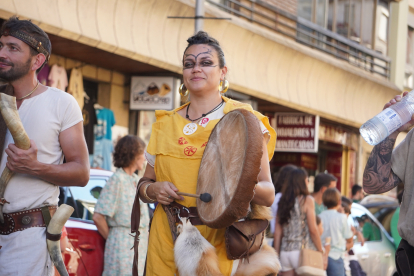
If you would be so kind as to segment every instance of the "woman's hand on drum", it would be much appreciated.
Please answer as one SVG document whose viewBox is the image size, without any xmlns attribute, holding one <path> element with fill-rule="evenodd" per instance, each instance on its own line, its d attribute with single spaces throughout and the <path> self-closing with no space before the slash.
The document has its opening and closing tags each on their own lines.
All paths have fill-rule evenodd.
<svg viewBox="0 0 414 276">
<path fill-rule="evenodd" d="M 169 182 L 155 182 L 149 187 L 152 188 L 150 192 L 152 194 L 151 199 L 155 197 L 158 202 L 165 205 L 168 205 L 176 199 L 179 200 L 183 200 L 185 199 L 181 196 L 177 195 L 178 190 L 175 186 L 175 185 Z"/>
</svg>

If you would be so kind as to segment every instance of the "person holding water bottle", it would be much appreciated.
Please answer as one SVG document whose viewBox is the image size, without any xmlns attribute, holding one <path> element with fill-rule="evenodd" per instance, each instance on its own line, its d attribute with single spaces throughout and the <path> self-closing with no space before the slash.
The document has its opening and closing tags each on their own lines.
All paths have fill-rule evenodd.
<svg viewBox="0 0 414 276">
<path fill-rule="evenodd" d="M 393 150 L 396 139 L 399 133 L 407 130 L 414 125 L 414 118 L 412 110 L 414 109 L 414 92 L 404 92 L 402 96 L 398 95 L 385 104 L 384 111 L 379 114 L 361 127 L 361 134 L 366 141 L 370 143 L 369 137 L 362 135 L 367 133 L 365 128 L 366 124 L 376 125 L 376 128 L 380 130 L 381 126 L 387 128 L 386 136 L 382 133 L 381 141 L 373 149 L 366 165 L 363 177 L 363 187 L 365 192 L 371 194 L 380 194 L 388 191 L 396 187 L 399 183 L 403 182 L 405 187 L 405 191 L 402 203 L 400 209 L 400 215 L 398 225 L 398 231 L 402 239 L 396 252 L 395 257 L 396 264 L 399 275 L 411 275 L 414 271 L 414 235 L 411 234 L 414 227 L 414 134 L 413 128 L 409 131 L 405 139 Z M 397 116 L 389 118 L 395 114 L 390 114 L 390 117 L 383 119 L 380 115 L 384 115 L 386 110 L 391 113 L 392 109 Z M 399 123 L 393 119 L 398 116 Z M 399 128 L 394 128 L 396 123 Z M 374 119 L 381 119 L 374 122 Z"/>
</svg>

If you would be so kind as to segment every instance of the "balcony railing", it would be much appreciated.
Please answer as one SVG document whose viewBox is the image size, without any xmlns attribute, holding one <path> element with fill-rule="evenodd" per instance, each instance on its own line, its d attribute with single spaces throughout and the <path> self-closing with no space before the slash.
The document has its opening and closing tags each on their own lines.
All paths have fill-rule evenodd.
<svg viewBox="0 0 414 276">
<path fill-rule="evenodd" d="M 310 47 L 324 52 L 335 57 L 346 61 L 353 65 L 364 69 L 372 73 L 378 74 L 389 79 L 391 58 L 385 56 L 333 32 L 307 20 L 291 14 L 261 0 L 205 0 L 208 2 L 229 13 L 245 19 L 251 22 L 265 27 L 289 37 L 301 43 Z"/>
</svg>

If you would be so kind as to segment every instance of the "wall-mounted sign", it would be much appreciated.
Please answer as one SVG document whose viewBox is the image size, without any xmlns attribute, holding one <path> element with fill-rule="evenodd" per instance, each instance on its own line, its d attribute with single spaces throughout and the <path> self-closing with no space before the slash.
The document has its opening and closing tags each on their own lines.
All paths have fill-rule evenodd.
<svg viewBox="0 0 414 276">
<path fill-rule="evenodd" d="M 292 152 L 318 152 L 318 138 L 319 116 L 317 116 L 301 113 L 275 113 L 276 123 L 277 140 L 275 151 Z"/>
<path fill-rule="evenodd" d="M 319 139 L 325 141 L 329 142 L 343 145 L 355 150 L 358 149 L 358 134 L 348 131 L 345 130 L 338 126 L 329 125 L 324 123 L 320 123 L 319 130 Z"/>
<path fill-rule="evenodd" d="M 132 77 L 131 82 L 130 109 L 133 110 L 172 110 L 175 106 L 175 102 L 178 98 L 178 91 L 179 80 L 175 78 L 171 77 Z"/>
</svg>

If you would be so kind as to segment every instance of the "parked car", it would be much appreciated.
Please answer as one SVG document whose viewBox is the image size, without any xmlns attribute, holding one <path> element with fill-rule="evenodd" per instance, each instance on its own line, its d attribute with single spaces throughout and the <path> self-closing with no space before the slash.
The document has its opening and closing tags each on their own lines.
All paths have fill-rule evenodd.
<svg viewBox="0 0 414 276">
<path fill-rule="evenodd" d="M 348 218 L 350 226 L 352 224 L 358 230 L 362 232 L 366 240 L 364 246 L 361 246 L 355 235 L 353 250 L 355 255 L 356 255 L 361 266 L 368 276 L 392 276 L 396 273 L 395 260 L 395 249 L 392 238 L 382 225 L 371 212 L 360 204 L 354 203 L 351 209 L 351 214 Z M 268 238 L 267 241 L 269 245 L 273 246 L 273 238 Z"/>
<path fill-rule="evenodd" d="M 394 213 L 399 206 L 398 200 L 392 197 L 380 195 L 370 195 L 361 200 L 360 204 L 370 211 L 381 224 L 385 228 L 389 235 L 391 235 L 391 220 Z"/>
<path fill-rule="evenodd" d="M 368 276 L 391 276 L 396 273 L 395 260 L 395 248 L 393 239 L 383 226 L 371 212 L 360 204 L 354 203 L 351 209 L 351 214 L 348 218 L 350 224 L 352 223 L 356 229 L 362 232 L 365 242 L 363 247 L 355 236 L 353 250 L 361 266 Z"/>
<path fill-rule="evenodd" d="M 70 218 L 65 225 L 68 233 L 68 239 L 74 250 L 66 250 L 63 255 L 66 267 L 70 276 L 101 276 L 103 271 L 105 241 L 102 236 L 98 233 L 97 229 L 92 220 L 95 204 L 102 188 L 108 179 L 113 173 L 108 171 L 91 169 L 90 174 L 90 179 L 88 183 L 85 187 L 64 187 L 60 188 L 59 205 L 63 203 L 72 206 L 75 210 Z"/>
</svg>

